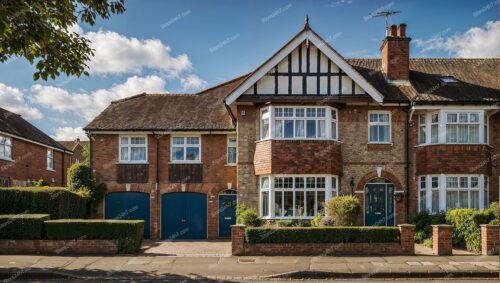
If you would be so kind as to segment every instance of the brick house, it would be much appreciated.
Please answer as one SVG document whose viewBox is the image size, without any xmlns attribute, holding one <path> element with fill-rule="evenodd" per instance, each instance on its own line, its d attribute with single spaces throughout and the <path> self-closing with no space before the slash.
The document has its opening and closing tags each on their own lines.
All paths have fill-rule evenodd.
<svg viewBox="0 0 500 283">
<path fill-rule="evenodd" d="M 80 163 L 84 161 L 84 158 L 83 154 L 84 148 L 89 145 L 89 141 L 83 141 L 78 138 L 73 141 L 58 141 L 58 143 L 62 145 L 68 150 L 72 151 L 74 153 L 73 154 L 70 159 L 70 165 L 74 164 L 75 163 Z"/>
<path fill-rule="evenodd" d="M 142 94 L 114 102 L 85 128 L 91 136 L 91 165 L 100 179 L 108 184 L 108 193 L 101 211 L 106 218 L 143 218 L 149 223 L 147 234 L 156 239 L 228 237 L 227 226 L 234 222 L 234 205 L 236 201 L 255 208 L 264 219 L 311 219 L 321 210 L 325 200 L 338 195 L 353 194 L 359 197 L 363 210 L 358 222 L 362 225 L 393 225 L 405 222 L 409 214 L 424 210 L 436 212 L 456 207 L 482 208 L 498 198 L 499 167 L 496 153 L 500 143 L 499 127 L 500 59 L 409 59 L 410 38 L 406 36 L 406 25 L 391 26 L 381 46 L 381 59 L 345 59 L 306 24 L 303 29 L 253 72 L 196 94 Z"/>
<path fill-rule="evenodd" d="M 70 164 L 70 160 L 72 152 L 57 142 L 37 128 L 25 120 L 19 115 L 0 108 L 0 187 L 19 186 L 26 186 L 30 185 L 31 181 L 42 179 L 47 182 L 50 186 L 66 186 L 66 171 Z"/>
</svg>

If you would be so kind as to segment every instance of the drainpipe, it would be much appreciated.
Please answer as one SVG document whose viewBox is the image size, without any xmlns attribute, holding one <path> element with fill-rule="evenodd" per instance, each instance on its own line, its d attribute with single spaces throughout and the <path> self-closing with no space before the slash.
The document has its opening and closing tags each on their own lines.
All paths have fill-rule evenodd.
<svg viewBox="0 0 500 283">
<path fill-rule="evenodd" d="M 88 165 L 91 171 L 92 172 L 93 172 L 92 167 L 92 139 L 91 132 L 88 131 L 86 134 L 89 140 L 89 163 Z"/>
<path fill-rule="evenodd" d="M 412 100 L 410 104 L 412 106 L 405 111 L 407 115 L 406 114 L 405 139 L 405 160 L 406 166 L 405 170 L 406 194 L 406 222 L 408 221 L 408 217 L 410 212 L 410 163 L 409 159 L 410 151 L 410 137 L 411 117 L 412 117 L 415 110 L 414 103 Z"/>
<path fill-rule="evenodd" d="M 159 152 L 160 140 L 163 135 L 161 134 L 156 134 L 153 130 L 153 134 L 156 139 L 156 181 L 155 185 L 156 197 L 156 201 L 157 209 L 154 211 L 160 211 L 159 213 L 160 217 L 158 217 L 159 221 L 161 221 L 160 216 L 161 218 L 160 203 L 159 183 L 160 164 L 159 159 L 160 155 Z"/>
</svg>

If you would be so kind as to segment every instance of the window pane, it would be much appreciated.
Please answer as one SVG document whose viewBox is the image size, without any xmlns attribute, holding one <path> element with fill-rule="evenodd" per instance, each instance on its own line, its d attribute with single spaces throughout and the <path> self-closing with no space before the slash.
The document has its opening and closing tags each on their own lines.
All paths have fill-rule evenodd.
<svg viewBox="0 0 500 283">
<path fill-rule="evenodd" d="M 315 192 L 313 191 L 307 191 L 306 194 L 306 206 L 307 216 L 314 216 L 315 214 Z"/>
<path fill-rule="evenodd" d="M 293 188 L 293 177 L 284 177 L 283 180 L 283 188 L 285 188 L 289 189 Z"/>
<path fill-rule="evenodd" d="M 479 114 L 473 113 L 471 113 L 470 116 L 469 122 L 472 123 L 479 123 Z"/>
<path fill-rule="evenodd" d="M 479 191 L 472 190 L 471 192 L 470 190 L 470 200 L 471 208 L 475 209 L 479 209 Z"/>
<path fill-rule="evenodd" d="M 370 126 L 369 131 L 369 141 L 375 142 L 378 141 L 378 126 Z"/>
<path fill-rule="evenodd" d="M 182 147 L 173 147 L 172 150 L 172 160 L 184 160 L 184 148 Z"/>
<path fill-rule="evenodd" d="M 461 177 L 459 178 L 460 184 L 460 188 L 468 188 L 468 178 L 466 177 Z"/>
<path fill-rule="evenodd" d="M 307 138 L 316 138 L 316 121 L 314 120 L 307 120 Z"/>
<path fill-rule="evenodd" d="M 275 202 L 274 206 L 275 216 L 279 217 L 283 215 L 282 195 L 282 192 L 278 191 L 276 191 L 275 194 Z"/>
<path fill-rule="evenodd" d="M 438 124 L 434 124 L 436 125 L 431 125 L 431 143 L 438 143 Z"/>
<path fill-rule="evenodd" d="M 316 178 L 314 177 L 306 177 L 306 188 L 315 188 L 316 186 L 315 182 Z"/>
<path fill-rule="evenodd" d="M 261 200 L 262 208 L 262 216 L 264 217 L 269 216 L 269 192 L 265 191 L 267 192 L 262 192 L 262 202 Z"/>
<path fill-rule="evenodd" d="M 337 118 L 337 114 L 336 110 L 331 110 L 331 115 L 333 120 L 336 120 Z"/>
<path fill-rule="evenodd" d="M 468 208 L 468 191 L 459 191 L 459 207 L 462 208 Z"/>
<path fill-rule="evenodd" d="M 478 177 L 471 177 L 471 188 L 478 188 L 478 181 L 479 183 Z"/>
<path fill-rule="evenodd" d="M 432 114 L 431 117 L 431 123 L 438 123 L 439 121 L 439 114 Z"/>
<path fill-rule="evenodd" d="M 227 163 L 232 164 L 236 163 L 236 158 L 237 154 L 236 147 L 229 147 L 228 150 L 228 158 Z"/>
<path fill-rule="evenodd" d="M 294 111 L 296 111 L 295 114 L 296 112 L 295 116 L 298 117 L 305 117 L 305 112 L 304 110 L 306 109 L 302 108 L 298 108 Z"/>
<path fill-rule="evenodd" d="M 318 108 L 317 111 L 317 117 L 326 117 L 326 112 L 324 108 Z"/>
<path fill-rule="evenodd" d="M 380 122 L 388 123 L 389 121 L 389 114 L 380 114 Z"/>
<path fill-rule="evenodd" d="M 289 216 L 289 217 L 293 216 L 293 191 L 285 191 L 284 194 L 284 216 Z"/>
<path fill-rule="evenodd" d="M 432 208 L 432 213 L 438 213 L 439 211 L 439 191 L 437 190 L 432 190 L 432 196 L 431 194 L 432 200 L 432 204 L 431 202 Z"/>
<path fill-rule="evenodd" d="M 314 108 L 307 108 L 306 112 L 306 116 L 309 117 L 316 117 L 316 109 Z"/>
<path fill-rule="evenodd" d="M 4 150 L 3 154 L 0 150 L 0 156 L 3 156 L 10 159 L 12 158 L 12 147 L 8 145 L 6 145 L 4 149 Z"/>
<path fill-rule="evenodd" d="M 425 124 L 424 126 L 420 126 L 419 129 L 419 144 L 422 144 L 426 143 L 426 129 Z"/>
<path fill-rule="evenodd" d="M 276 120 L 275 123 L 275 136 L 276 138 L 280 138 L 283 137 L 283 120 Z"/>
<path fill-rule="evenodd" d="M 458 137 L 457 139 L 459 143 L 467 143 L 468 141 L 468 125 L 457 125 L 458 129 Z"/>
<path fill-rule="evenodd" d="M 468 127 L 469 131 L 468 136 L 469 134 L 469 143 L 479 143 L 479 125 L 469 125 Z M 485 140 L 486 142 L 486 139 Z"/>
<path fill-rule="evenodd" d="M 431 187 L 434 188 L 438 188 L 439 186 L 439 178 L 437 177 L 431 177 Z"/>
<path fill-rule="evenodd" d="M 283 112 L 283 116 L 286 117 L 293 117 L 293 108 L 284 108 Z"/>
<path fill-rule="evenodd" d="M 146 141 L 144 137 L 132 137 L 131 140 L 131 144 L 138 145 L 146 144 Z"/>
<path fill-rule="evenodd" d="M 296 120 L 295 123 L 295 137 L 305 137 L 305 129 L 304 120 Z"/>
<path fill-rule="evenodd" d="M 134 161 L 145 161 L 146 159 L 146 148 L 144 147 L 132 147 L 131 150 L 131 160 Z"/>
<path fill-rule="evenodd" d="M 369 115 L 369 122 L 378 122 L 378 114 L 372 113 L 370 114 Z"/>
<path fill-rule="evenodd" d="M 269 177 L 264 177 L 262 178 L 261 179 L 261 188 L 269 188 Z"/>
<path fill-rule="evenodd" d="M 318 123 L 318 137 L 321 138 L 326 138 L 326 121 L 324 120 L 319 120 Z"/>
<path fill-rule="evenodd" d="M 283 117 L 283 108 L 275 108 L 275 117 Z"/>
<path fill-rule="evenodd" d="M 199 160 L 199 148 L 197 147 L 187 147 L 186 150 L 186 160 Z"/>
<path fill-rule="evenodd" d="M 456 123 L 457 121 L 457 114 L 447 114 L 447 122 L 450 123 Z"/>
<path fill-rule="evenodd" d="M 121 145 L 127 145 L 128 143 L 128 138 L 124 137 L 123 136 L 120 140 Z"/>
<path fill-rule="evenodd" d="M 331 130 L 332 139 L 337 139 L 337 125 L 335 121 L 332 121 L 331 126 L 332 129 Z"/>
<path fill-rule="evenodd" d="M 277 188 L 283 188 L 283 178 L 281 177 L 275 177 L 274 180 L 274 187 Z"/>
<path fill-rule="evenodd" d="M 184 138 L 182 137 L 173 137 L 173 144 L 176 145 L 180 145 L 184 144 Z"/>
<path fill-rule="evenodd" d="M 199 144 L 199 138 L 197 137 L 188 137 L 186 138 L 186 142 L 187 144 L 191 144 L 195 145 Z"/>
<path fill-rule="evenodd" d="M 269 120 L 267 119 L 263 120 L 262 121 L 262 137 L 260 138 L 268 138 L 269 136 Z"/>
<path fill-rule="evenodd" d="M 388 126 L 379 126 L 379 141 L 382 142 L 389 142 L 390 140 L 390 127 Z"/>
<path fill-rule="evenodd" d="M 284 135 L 285 138 L 293 138 L 294 121 L 292 120 L 285 120 Z"/>
<path fill-rule="evenodd" d="M 457 208 L 459 207 L 458 196 L 458 191 L 447 191 L 446 194 L 446 199 L 447 209 Z"/>
<path fill-rule="evenodd" d="M 456 143 L 458 139 L 458 125 L 446 125 L 446 141 L 450 143 Z"/>
<path fill-rule="evenodd" d="M 316 180 L 316 188 L 325 188 L 326 184 L 325 186 L 325 177 L 318 177 Z"/>
<path fill-rule="evenodd" d="M 305 202 L 304 204 L 305 199 L 304 192 L 302 191 L 296 191 L 295 194 L 295 216 L 301 217 L 304 216 L 305 212 L 304 208 Z"/>
<path fill-rule="evenodd" d="M 458 188 L 458 177 L 447 177 L 447 188 Z"/>
<path fill-rule="evenodd" d="M 304 188 L 304 178 L 302 177 L 296 177 L 295 180 L 295 188 Z"/>
<path fill-rule="evenodd" d="M 459 116 L 459 122 L 462 123 L 468 123 L 468 115 L 465 113 L 460 113 Z"/>
<path fill-rule="evenodd" d="M 325 202 L 325 192 L 323 191 L 317 191 L 317 210 L 318 212 L 323 211 L 324 206 Z"/>
<path fill-rule="evenodd" d="M 420 190 L 419 195 L 420 199 L 418 200 L 420 201 L 419 206 L 419 211 L 421 212 L 426 211 L 426 191 L 424 190 Z"/>
<path fill-rule="evenodd" d="M 120 160 L 124 161 L 128 160 L 128 148 L 126 147 L 121 147 L 121 155 Z"/>
</svg>

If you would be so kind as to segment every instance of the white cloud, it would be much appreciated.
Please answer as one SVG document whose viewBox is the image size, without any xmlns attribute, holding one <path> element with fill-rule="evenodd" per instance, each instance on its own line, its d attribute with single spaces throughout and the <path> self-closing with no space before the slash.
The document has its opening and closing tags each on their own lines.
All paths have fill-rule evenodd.
<svg viewBox="0 0 500 283">
<path fill-rule="evenodd" d="M 415 40 L 416 46 L 423 48 L 421 52 L 425 52 L 435 50 L 443 50 L 448 52 L 454 56 L 462 58 L 473 58 L 496 57 L 500 57 L 500 21 L 489 21 L 482 27 L 473 27 L 464 33 L 462 34 L 456 34 L 446 38 L 442 36 L 437 36 L 425 41 L 423 40 Z"/>
<path fill-rule="evenodd" d="M 109 105 L 111 101 L 119 99 L 145 92 L 165 92 L 165 82 L 162 78 L 152 75 L 153 76 L 142 77 L 134 76 L 128 78 L 126 82 L 114 85 L 108 89 L 99 89 L 90 93 L 84 92 L 70 92 L 64 89 L 52 86 L 46 86 L 38 84 L 31 87 L 32 97 L 32 101 L 45 107 L 62 113 L 67 112 L 71 112 L 89 121 L 101 112 L 105 108 Z"/>
<path fill-rule="evenodd" d="M 0 82 L 0 106 L 10 111 L 21 115 L 27 119 L 41 119 L 45 116 L 36 108 L 32 107 L 27 104 L 26 98 L 24 94 L 20 89 L 13 87 L 8 86 Z"/>
<path fill-rule="evenodd" d="M 76 128 L 70 127 L 59 127 L 54 130 L 55 134 L 51 136 L 54 139 L 58 141 L 70 141 L 74 140 L 78 138 L 81 140 L 88 140 L 88 139 L 82 127 L 74 127 Z"/>
<path fill-rule="evenodd" d="M 185 90 L 199 90 L 207 86 L 208 82 L 193 74 L 190 74 L 183 78 L 181 78 L 181 83 L 184 91 Z"/>
<path fill-rule="evenodd" d="M 191 71 L 192 65 L 187 54 L 181 54 L 177 56 L 172 56 L 170 47 L 164 44 L 158 39 L 139 39 L 132 37 L 127 37 L 116 32 L 99 30 L 100 31 L 83 33 L 84 37 L 91 41 L 90 47 L 95 50 L 93 58 L 89 62 L 90 73 L 103 75 L 108 74 L 121 74 L 128 73 L 141 74 L 144 68 L 160 70 L 171 76 L 177 77 L 182 71 Z M 71 30 L 81 33 L 81 28 L 71 28 Z"/>
</svg>

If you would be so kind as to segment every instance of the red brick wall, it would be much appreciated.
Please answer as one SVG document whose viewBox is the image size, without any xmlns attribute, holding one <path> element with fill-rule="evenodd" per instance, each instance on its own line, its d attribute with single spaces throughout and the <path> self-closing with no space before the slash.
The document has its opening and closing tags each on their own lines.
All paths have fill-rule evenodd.
<svg viewBox="0 0 500 283">
<path fill-rule="evenodd" d="M 409 61 L 410 43 L 410 39 L 408 38 L 387 37 L 383 42 L 381 47 L 382 59 L 382 68 L 384 72 L 390 80 L 409 80 Z"/>
<path fill-rule="evenodd" d="M 160 239 L 160 218 L 161 196 L 166 193 L 177 192 L 199 192 L 207 195 L 207 220 L 208 238 L 218 238 L 218 194 L 228 188 L 227 184 L 232 183 L 232 189 L 237 190 L 236 166 L 226 166 L 226 151 L 227 135 L 202 135 L 201 148 L 201 161 L 203 165 L 203 183 L 195 184 L 168 183 L 168 164 L 170 160 L 170 135 L 166 135 L 160 138 L 159 145 L 159 183 L 158 192 L 156 188 L 156 151 L 157 141 L 153 135 L 148 135 L 148 147 L 149 181 L 145 183 L 130 184 L 130 192 L 144 192 L 150 194 L 150 202 L 151 238 Z M 116 164 L 118 160 L 118 135 L 92 135 L 92 165 L 99 180 L 107 184 L 108 193 L 126 191 L 126 184 L 120 184 L 116 182 Z M 101 206 L 97 217 L 103 217 L 103 206 Z"/>
<path fill-rule="evenodd" d="M 27 186 L 27 180 L 38 180 L 42 178 L 52 186 L 66 186 L 66 175 L 67 169 L 70 165 L 70 155 L 69 155 L 53 149 L 54 157 L 54 170 L 47 170 L 47 147 L 28 142 L 20 139 L 12 138 L 12 157 L 13 161 L 9 161 L 0 159 L 0 177 L 6 177 L 11 179 L 11 186 Z M 65 159 L 63 169 L 63 154 Z"/>
<path fill-rule="evenodd" d="M 115 254 L 119 251 L 114 240 L 0 240 L 0 254 L 76 254 Z"/>
<path fill-rule="evenodd" d="M 342 165 L 341 146 L 339 142 L 333 141 L 286 140 L 268 140 L 256 142 L 256 151 L 254 159 L 255 171 L 256 175 L 269 174 L 330 174 L 339 175 L 342 171 Z"/>
</svg>

